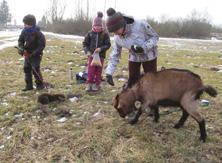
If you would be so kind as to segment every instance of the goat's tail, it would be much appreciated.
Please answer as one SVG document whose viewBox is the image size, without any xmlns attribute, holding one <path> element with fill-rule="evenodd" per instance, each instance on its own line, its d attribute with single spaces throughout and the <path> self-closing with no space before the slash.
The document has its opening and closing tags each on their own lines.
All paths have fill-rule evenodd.
<svg viewBox="0 0 222 163">
<path fill-rule="evenodd" d="M 217 93 L 216 89 L 209 85 L 207 85 L 203 87 L 203 91 L 204 91 L 208 94 L 213 97 L 216 97 L 218 93 Z"/>
</svg>

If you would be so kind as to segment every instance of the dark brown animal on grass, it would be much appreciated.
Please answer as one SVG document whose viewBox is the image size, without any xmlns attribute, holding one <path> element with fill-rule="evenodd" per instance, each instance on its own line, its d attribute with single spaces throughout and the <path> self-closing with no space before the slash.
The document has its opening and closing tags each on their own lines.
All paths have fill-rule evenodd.
<svg viewBox="0 0 222 163">
<path fill-rule="evenodd" d="M 40 95 L 39 94 L 37 101 L 38 102 L 44 105 L 47 104 L 48 104 L 55 101 L 60 102 L 65 101 L 65 96 L 62 94 L 54 94 L 44 93 Z"/>
<path fill-rule="evenodd" d="M 199 125 L 200 133 L 200 140 L 205 141 L 207 136 L 205 126 L 205 121 L 197 111 L 198 105 L 199 105 L 198 100 L 203 92 L 207 92 L 210 96 L 214 97 L 217 95 L 217 91 L 212 87 L 208 85 L 203 85 L 202 81 L 199 75 L 187 70 L 171 69 L 167 69 L 154 73 L 146 73 L 133 87 L 121 92 L 122 93 L 117 94 L 113 101 L 113 105 L 117 110 L 120 116 L 124 118 L 127 115 L 134 111 L 134 103 L 139 100 L 142 104 L 137 113 L 135 117 L 131 122 L 133 124 L 137 122 L 143 110 L 148 108 L 154 111 L 154 121 L 158 123 L 159 117 L 159 106 L 174 106 L 181 107 L 183 112 L 182 116 L 178 122 L 174 127 L 179 128 L 183 126 L 189 115 L 196 120 Z"/>
</svg>

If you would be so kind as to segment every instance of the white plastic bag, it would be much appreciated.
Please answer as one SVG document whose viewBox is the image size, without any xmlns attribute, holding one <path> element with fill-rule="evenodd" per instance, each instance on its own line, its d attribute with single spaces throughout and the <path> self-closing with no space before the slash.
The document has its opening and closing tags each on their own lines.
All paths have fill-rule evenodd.
<svg viewBox="0 0 222 163">
<path fill-rule="evenodd" d="M 99 53 L 94 53 L 93 55 L 93 59 L 91 63 L 91 66 L 98 66 L 102 67 L 102 65 L 99 55 Z"/>
</svg>

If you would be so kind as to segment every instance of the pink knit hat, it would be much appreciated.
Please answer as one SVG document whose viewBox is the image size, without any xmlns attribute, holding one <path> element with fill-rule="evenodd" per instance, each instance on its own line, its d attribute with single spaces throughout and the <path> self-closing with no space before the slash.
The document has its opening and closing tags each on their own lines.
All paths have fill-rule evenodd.
<svg viewBox="0 0 222 163">
<path fill-rule="evenodd" d="M 98 13 L 97 11 L 97 16 L 93 21 L 92 27 L 93 26 L 98 26 L 102 27 L 103 25 L 102 19 L 103 15 L 103 13 L 99 11 Z"/>
</svg>

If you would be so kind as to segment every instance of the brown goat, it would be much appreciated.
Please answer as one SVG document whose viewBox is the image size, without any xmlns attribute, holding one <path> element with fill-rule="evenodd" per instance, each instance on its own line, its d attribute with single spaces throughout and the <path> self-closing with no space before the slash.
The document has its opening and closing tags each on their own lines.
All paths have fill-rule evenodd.
<svg viewBox="0 0 222 163">
<path fill-rule="evenodd" d="M 127 115 L 134 111 L 135 106 L 134 105 L 135 101 L 140 101 L 142 104 L 137 113 L 135 117 L 131 122 L 133 124 L 137 122 L 144 109 L 150 109 L 154 111 L 154 121 L 158 123 L 159 115 L 159 106 L 176 106 L 181 107 L 183 112 L 182 116 L 178 122 L 174 127 L 179 128 L 183 126 L 189 115 L 195 119 L 199 125 L 200 133 L 200 140 L 205 141 L 207 136 L 205 126 L 205 121 L 197 111 L 198 105 L 198 100 L 203 92 L 205 92 L 214 97 L 217 95 L 217 91 L 213 87 L 209 86 L 203 85 L 202 81 L 199 75 L 187 70 L 173 69 L 167 69 L 154 73 L 146 73 L 133 87 L 123 91 L 117 95 L 113 100 L 113 105 L 117 110 L 120 116 L 124 118 Z"/>
</svg>

